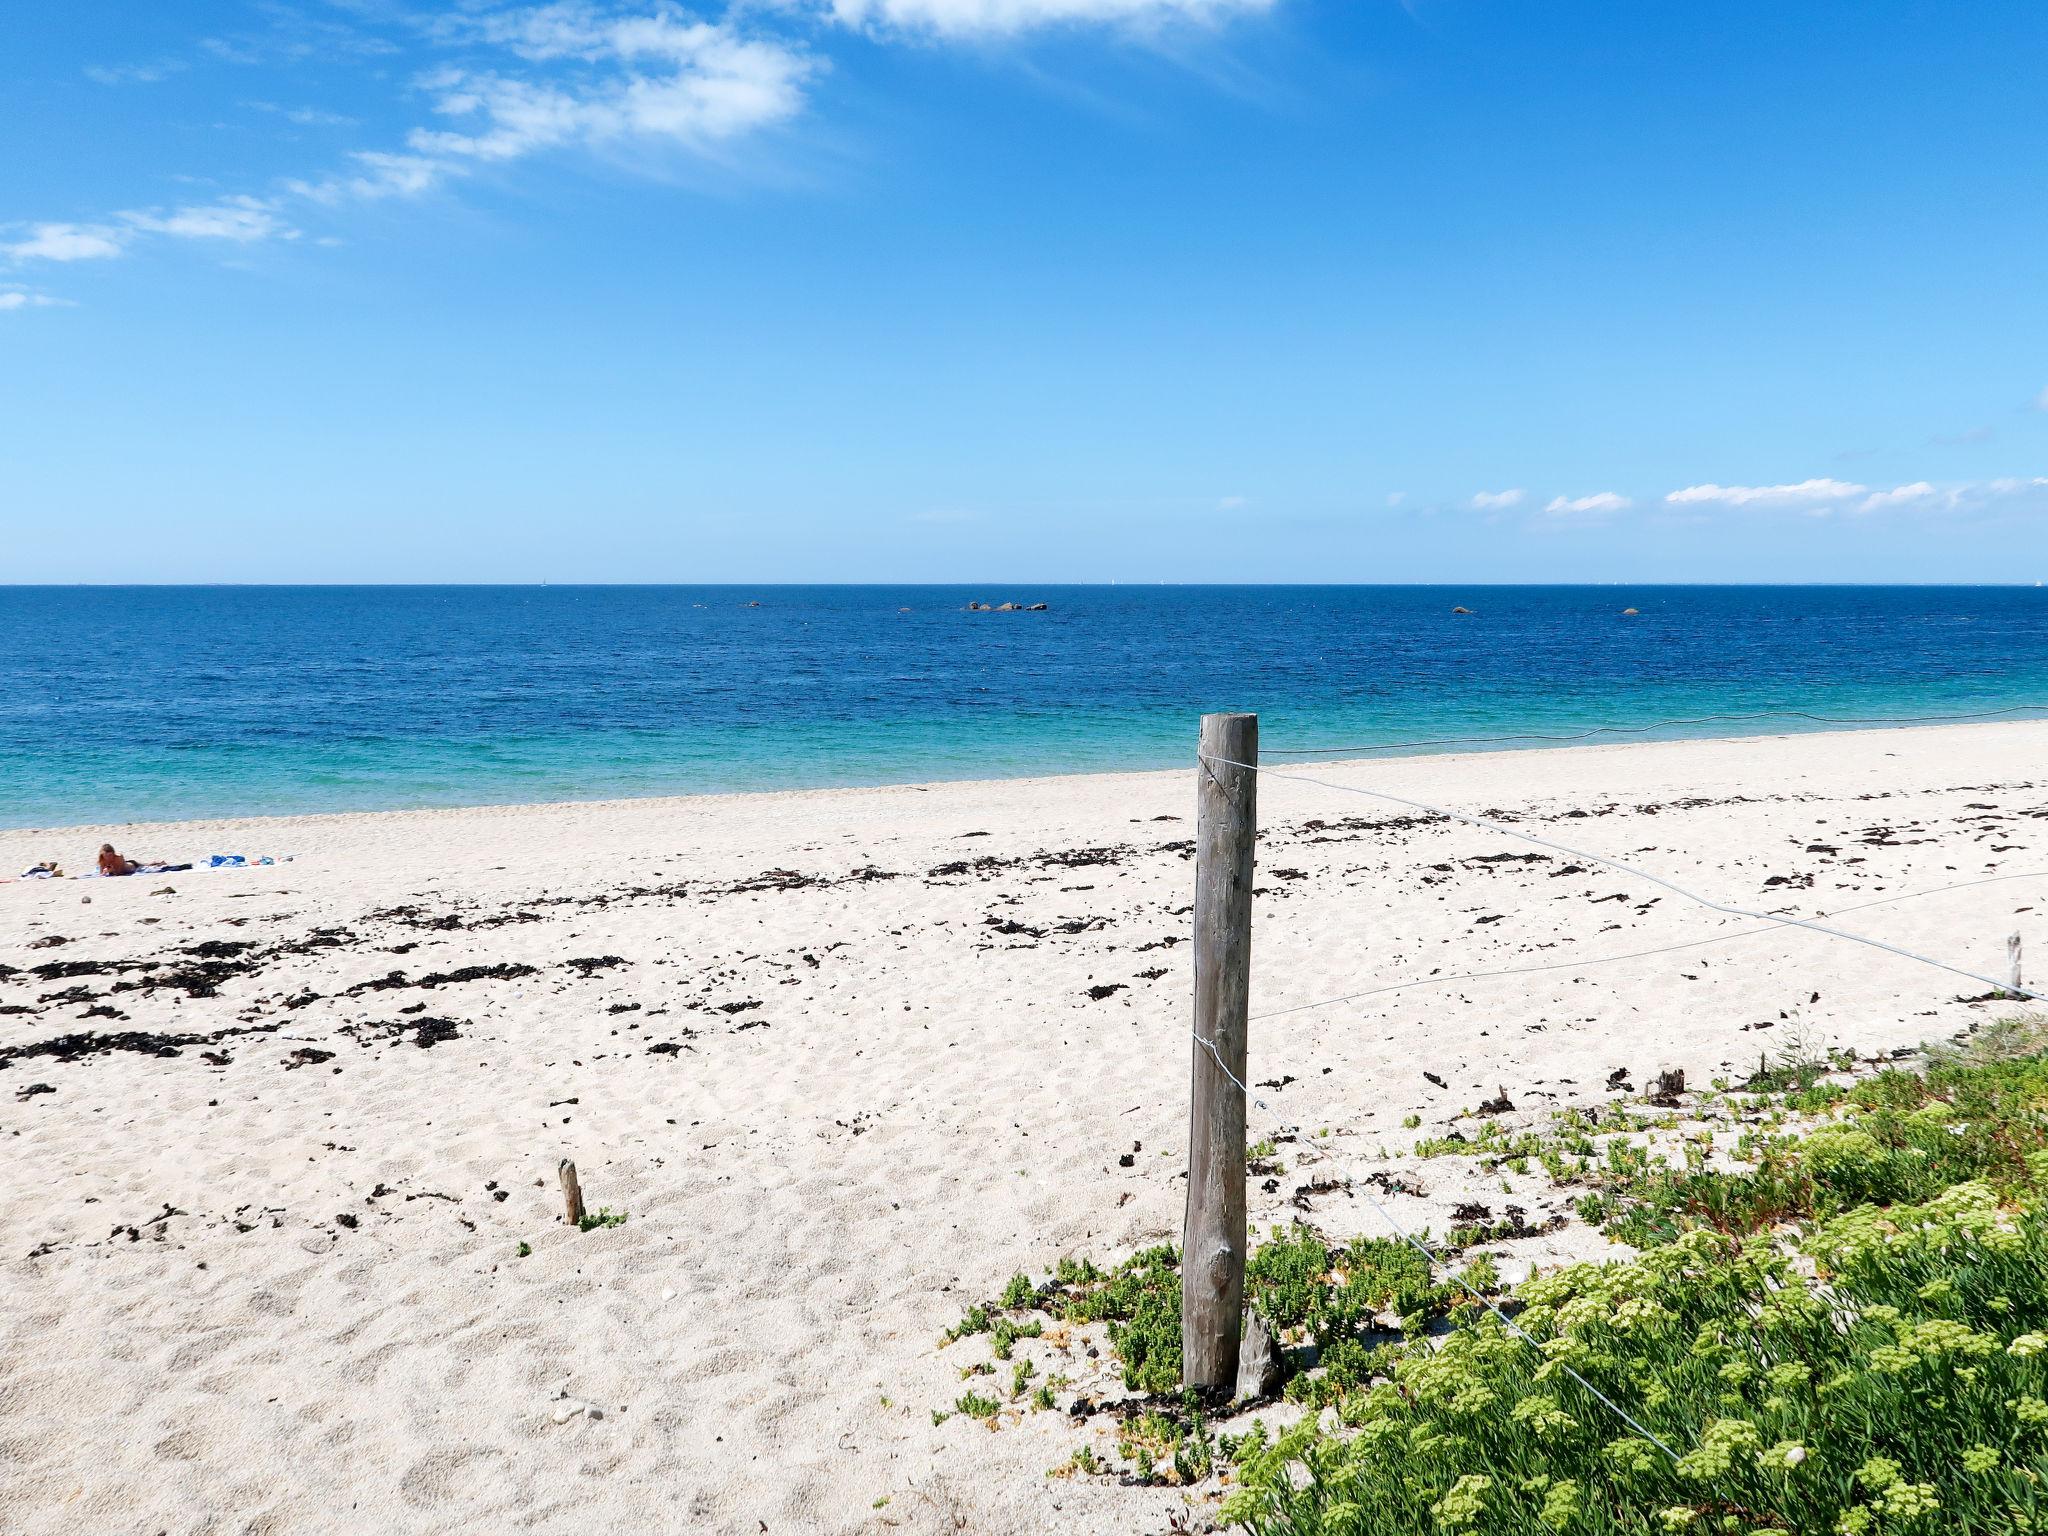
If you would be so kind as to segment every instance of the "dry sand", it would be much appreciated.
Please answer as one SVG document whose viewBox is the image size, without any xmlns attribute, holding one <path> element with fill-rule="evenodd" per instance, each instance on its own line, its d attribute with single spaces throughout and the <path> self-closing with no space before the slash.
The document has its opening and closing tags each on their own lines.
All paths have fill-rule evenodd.
<svg viewBox="0 0 2048 1536">
<path fill-rule="evenodd" d="M 1018 1354 L 1073 1379 L 1057 1411 L 944 1421 L 979 1341 L 941 1350 L 940 1332 L 1019 1269 L 1042 1275 L 1064 1254 L 1109 1260 L 1178 1234 L 1186 1130 L 1189 772 L 772 795 L 0 834 L 0 867 L 87 866 L 99 841 L 178 860 L 224 851 L 296 855 L 277 868 L 0 886 L 0 1173 L 0 1524 L 20 1532 L 665 1531 L 1151 1532 L 1211 1494 L 1046 1476 L 1080 1444 L 1110 1449 L 1109 1417 L 1070 1418 L 1072 1398 L 1119 1393 L 1079 1344 L 1025 1343 Z M 1636 881 L 1327 788 L 1266 777 L 1255 937 L 1254 1013 L 1427 974 L 1559 962 L 1549 973 L 1410 988 L 1253 1024 L 1254 1137 L 1297 1123 L 1285 1174 L 1253 1185 L 1255 1224 L 1306 1216 L 1337 1237 L 1378 1228 L 1365 1201 L 1296 1188 L 1401 1167 L 1411 1141 L 1503 1088 L 1523 1118 L 1604 1096 L 1612 1069 L 1740 1075 L 1791 1033 L 1882 1054 L 1988 1017 L 1965 980 L 1793 930 L 1595 967 L 1577 962 L 1751 928 Z M 1992 874 L 2048 870 L 2047 723 L 1417 759 L 1313 770 L 1317 777 L 1510 814 L 1526 829 L 1677 877 L 1718 898 L 1809 915 Z M 1872 907 L 1844 924 L 2000 975 L 2008 930 L 2040 931 L 2047 875 Z M 555 1164 L 575 1157 L 590 1204 L 631 1213 L 625 1225 L 581 1235 L 560 1223 Z M 38 1043 L 83 1030 L 195 1037 L 169 1048 L 18 1055 Z M 1437 1230 L 1466 1188 L 1434 1162 L 1394 1213 Z M 1599 1245 L 1580 1229 L 1500 1247 L 1514 1267 Z M 1536 1223 L 1568 1206 L 1535 1178 L 1512 1194 Z M 34 975 L 31 966 L 149 960 L 159 968 Z M 532 968 L 435 982 L 466 966 Z"/>
</svg>

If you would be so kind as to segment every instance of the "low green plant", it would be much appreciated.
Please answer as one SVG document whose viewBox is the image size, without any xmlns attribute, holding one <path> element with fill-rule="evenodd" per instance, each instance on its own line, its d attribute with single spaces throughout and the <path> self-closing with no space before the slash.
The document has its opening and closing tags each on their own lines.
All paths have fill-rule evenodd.
<svg viewBox="0 0 2048 1536">
<path fill-rule="evenodd" d="M 1132 1481 L 1144 1484 L 1193 1484 L 1208 1476 L 1215 1463 L 1215 1443 L 1197 1403 L 1190 1397 L 1176 1409 L 1166 1408 L 1151 1410 L 1124 1420 L 1118 1430 L 1118 1454 L 1130 1465 Z"/>
<path fill-rule="evenodd" d="M 578 1225 L 580 1231 L 587 1232 L 602 1228 L 613 1228 L 623 1225 L 628 1219 L 628 1212 L 622 1211 L 615 1212 L 606 1207 L 594 1212 L 585 1211 L 579 1218 Z"/>
<path fill-rule="evenodd" d="M 1680 1146 L 1678 1161 L 1609 1143 L 1600 1199 L 1655 1243 L 1629 1262 L 1575 1265 L 1518 1287 L 1514 1329 L 1479 1308 L 1455 1308 L 1440 1340 L 1330 1347 L 1319 1371 L 1290 1383 L 1290 1395 L 1331 1413 L 1307 1418 L 1274 1438 L 1230 1446 L 1241 1482 L 1222 1515 L 1258 1536 L 1553 1536 L 1665 1536 L 1681 1532 L 1795 1536 L 1906 1536 L 2048 1532 L 2048 1063 L 1990 1050 L 1935 1060 L 1924 1074 L 1889 1069 L 1852 1086 L 1814 1083 L 1780 1091 L 1819 1104 L 1830 1118 L 1802 1133 L 1765 1129 L 1718 1150 L 1711 1136 Z"/>
<path fill-rule="evenodd" d="M 1074 1451 L 1068 1461 L 1052 1469 L 1047 1473 L 1048 1477 L 1065 1478 L 1077 1475 L 1093 1476 L 1103 1470 L 1089 1445 L 1082 1445 Z"/>
<path fill-rule="evenodd" d="M 984 1421 L 993 1420 L 1002 1406 L 996 1399 L 977 1393 L 970 1389 L 957 1399 L 955 1409 L 958 1413 Z"/>
<path fill-rule="evenodd" d="M 1010 1359 L 1016 1341 L 1022 1338 L 1034 1338 L 1042 1336 L 1044 1325 L 1035 1319 L 1020 1323 L 1007 1318 L 996 1319 L 990 1331 L 992 1353 L 996 1359 L 1006 1361 Z"/>
</svg>

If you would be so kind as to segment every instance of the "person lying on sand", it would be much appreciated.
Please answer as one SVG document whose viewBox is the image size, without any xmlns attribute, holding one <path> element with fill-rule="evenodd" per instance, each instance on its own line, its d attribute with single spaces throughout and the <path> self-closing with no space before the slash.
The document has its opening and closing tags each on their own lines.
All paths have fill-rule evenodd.
<svg viewBox="0 0 2048 1536">
<path fill-rule="evenodd" d="M 98 856 L 98 873 L 103 876 L 120 876 L 177 872 L 192 869 L 191 863 L 175 864 L 157 860 L 137 860 L 128 858 L 117 852 L 111 844 L 103 844 Z"/>
</svg>

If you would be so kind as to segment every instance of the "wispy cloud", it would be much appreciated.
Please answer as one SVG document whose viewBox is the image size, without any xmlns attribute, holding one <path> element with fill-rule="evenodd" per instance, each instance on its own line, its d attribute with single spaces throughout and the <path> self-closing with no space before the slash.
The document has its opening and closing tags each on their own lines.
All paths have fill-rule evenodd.
<svg viewBox="0 0 2048 1536">
<path fill-rule="evenodd" d="M 1968 446 L 1985 444 L 1995 440 L 1996 431 L 1988 425 L 1978 425 L 1953 433 L 1939 433 L 1929 437 L 1929 446 Z"/>
<path fill-rule="evenodd" d="M 315 181 L 291 180 L 284 183 L 288 192 L 322 204 L 333 204 L 348 200 L 372 201 L 392 197 L 408 197 L 423 194 L 459 168 L 426 156 L 375 151 L 357 151 L 348 156 L 350 168 Z"/>
<path fill-rule="evenodd" d="M 2048 387 L 2044 387 L 2034 402 L 2035 408 L 2048 413 Z"/>
<path fill-rule="evenodd" d="M 1631 499 L 1616 492 L 1606 491 L 1573 498 L 1555 497 L 1543 507 L 1545 513 L 1555 515 L 1602 515 L 1626 511 L 1634 505 Z"/>
<path fill-rule="evenodd" d="M 411 76 L 430 116 L 393 143 L 352 150 L 332 169 L 277 181 L 269 196 L 229 197 L 207 206 L 111 214 L 99 219 L 0 226 L 0 256 L 18 263 L 78 261 L 119 257 L 144 237 L 249 243 L 298 237 L 286 210 L 293 200 L 323 205 L 422 196 L 456 177 L 544 153 L 647 145 L 708 157 L 802 115 L 810 83 L 827 65 L 813 45 L 819 32 L 840 29 L 961 40 L 997 39 L 1049 27 L 1114 27 L 1160 34 L 1177 25 L 1208 25 L 1271 10 L 1280 0 L 732 0 L 719 18 L 707 20 L 671 0 L 555 0 L 537 5 L 478 0 L 436 10 L 350 1 L 341 17 L 287 4 L 265 8 L 267 26 L 197 40 L 194 58 L 244 66 L 287 64 L 311 58 L 385 59 L 401 49 L 386 33 L 400 31 L 451 56 L 451 64 Z M 87 75 L 111 85 L 158 79 L 190 62 L 174 58 L 156 62 L 90 67 Z M 248 106 L 305 127 L 352 128 L 357 120 L 332 111 L 257 101 Z"/>
<path fill-rule="evenodd" d="M 442 125 L 413 128 L 402 151 L 358 151 L 337 174 L 286 182 L 288 191 L 323 203 L 418 195 L 477 164 L 501 163 L 564 147 L 596 148 L 627 141 L 665 144 L 699 152 L 796 117 L 804 105 L 803 83 L 820 66 L 801 49 L 779 38 L 746 35 L 727 22 L 703 22 L 665 5 L 646 13 L 621 14 L 578 0 L 446 18 L 433 24 L 435 38 L 448 46 L 497 49 L 528 68 L 453 66 L 430 71 L 416 80 Z"/>
<path fill-rule="evenodd" d="M 828 0 L 830 13 L 843 24 L 856 27 L 884 27 L 949 35 L 1006 35 L 1054 25 L 1091 25 L 1114 24 L 1153 26 L 1174 22 L 1219 22 L 1235 14 L 1269 10 L 1276 0 Z"/>
<path fill-rule="evenodd" d="M 1733 506 L 1806 506 L 1840 502 L 1867 494 L 1869 488 L 1863 485 L 1827 478 L 1816 478 L 1796 483 L 1761 486 L 1723 485 L 1708 483 L 1686 487 L 1666 494 L 1666 502 L 1677 505 L 1704 504 L 1723 504 Z"/>
<path fill-rule="evenodd" d="M 152 62 L 118 65 L 86 65 L 82 72 L 88 79 L 102 85 L 113 86 L 159 82 L 187 67 L 185 61 L 175 58 L 167 58 Z"/>
<path fill-rule="evenodd" d="M 1470 504 L 1473 509 L 1484 511 L 1509 509 L 1521 503 L 1527 494 L 1521 487 L 1498 491 L 1481 491 L 1472 496 Z"/>
<path fill-rule="evenodd" d="M 1791 508 L 1822 517 L 1843 509 L 1860 515 L 1895 511 L 1946 512 L 1985 509 L 2020 496 L 2036 497 L 2048 484 L 2048 477 L 2004 477 L 1990 480 L 1956 482 L 1940 485 L 1922 479 L 1883 489 L 1832 479 L 1816 479 L 1778 486 L 1724 486 L 1709 484 L 1689 487 L 1667 494 L 1665 502 L 1677 505 L 1717 504 L 1734 507 Z"/>
<path fill-rule="evenodd" d="M 1862 501 L 1857 510 L 1869 512 L 1926 502 L 1940 498 L 1943 494 L 1925 480 L 1897 486 L 1889 491 L 1873 492 Z"/>
<path fill-rule="evenodd" d="M 127 226 L 139 232 L 159 234 L 184 239 L 222 240 L 245 245 L 274 238 L 296 238 L 298 232 L 279 216 L 275 203 L 247 196 L 231 196 L 209 205 L 190 205 L 166 211 L 129 212 L 120 216 Z"/>
<path fill-rule="evenodd" d="M 665 8 L 649 15 L 609 16 L 585 4 L 559 4 L 472 19 L 471 25 L 485 38 L 534 63 L 571 59 L 596 68 L 573 77 L 543 80 L 494 71 L 445 70 L 424 79 L 438 114 L 463 124 L 462 129 L 416 129 L 409 137 L 409 148 L 424 155 L 500 161 L 569 143 L 595 144 L 636 136 L 702 146 L 789 119 L 802 105 L 801 83 L 814 67 L 812 60 L 784 42 L 742 35 L 725 24 L 698 22 Z"/>
<path fill-rule="evenodd" d="M 17 261 L 34 260 L 60 262 L 113 258 L 122 254 L 124 248 L 122 232 L 112 226 L 54 222 L 29 225 L 24 237 L 0 246 L 0 252 Z"/>
<path fill-rule="evenodd" d="M 253 100 L 245 103 L 249 109 L 278 116 L 298 126 L 319 127 L 352 127 L 358 125 L 359 120 L 351 116 L 323 109 L 307 106 L 289 107 L 271 101 Z"/>
<path fill-rule="evenodd" d="M 126 211 L 101 224 L 45 223 L 30 225 L 22 238 L 0 243 L 0 253 L 17 262 L 68 262 L 109 259 L 124 255 L 140 235 L 249 244 L 274 238 L 295 239 L 299 233 L 280 216 L 274 203 L 246 196 L 233 196 L 211 203 L 152 210 Z"/>
<path fill-rule="evenodd" d="M 36 291 L 11 286 L 0 288 L 0 312 L 9 312 L 37 308 L 74 307 L 73 302 Z"/>
</svg>

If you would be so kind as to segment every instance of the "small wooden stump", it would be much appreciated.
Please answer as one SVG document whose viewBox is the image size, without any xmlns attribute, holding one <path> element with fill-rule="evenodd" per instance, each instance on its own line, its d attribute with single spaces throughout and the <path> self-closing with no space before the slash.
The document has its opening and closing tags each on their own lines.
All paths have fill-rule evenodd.
<svg viewBox="0 0 2048 1536">
<path fill-rule="evenodd" d="M 1245 1311 L 1235 1382 L 1235 1397 L 1238 1402 L 1268 1399 L 1280 1389 L 1285 1373 L 1284 1356 L 1267 1321 L 1257 1309 L 1247 1307 Z"/>
<path fill-rule="evenodd" d="M 559 1162 L 558 1172 L 565 1203 L 565 1219 L 569 1225 L 580 1227 L 585 1214 L 585 1209 L 577 1170 L 572 1160 L 565 1158 Z"/>
</svg>

